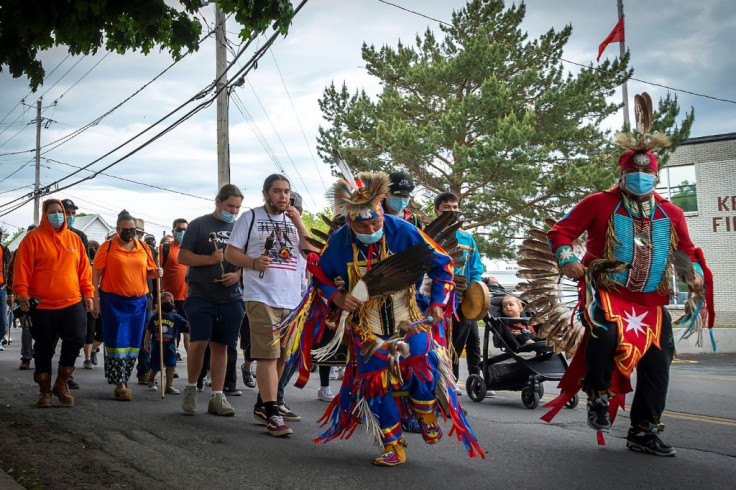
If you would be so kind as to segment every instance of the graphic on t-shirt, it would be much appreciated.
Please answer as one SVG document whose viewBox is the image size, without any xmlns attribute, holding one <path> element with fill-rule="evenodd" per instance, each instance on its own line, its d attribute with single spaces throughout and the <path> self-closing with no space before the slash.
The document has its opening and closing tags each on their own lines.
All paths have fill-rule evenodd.
<svg viewBox="0 0 736 490">
<path fill-rule="evenodd" d="M 223 230 L 215 232 L 218 245 L 219 248 L 225 248 L 230 237 L 231 231 L 229 230 Z"/>
<path fill-rule="evenodd" d="M 298 241 L 298 237 L 296 229 L 291 223 L 282 222 L 276 223 L 268 219 L 265 220 L 257 219 L 257 231 L 259 235 L 259 241 L 264 242 L 269 238 L 273 239 L 273 247 L 269 250 L 264 252 L 273 261 L 268 268 L 296 271 L 297 267 Z"/>
</svg>

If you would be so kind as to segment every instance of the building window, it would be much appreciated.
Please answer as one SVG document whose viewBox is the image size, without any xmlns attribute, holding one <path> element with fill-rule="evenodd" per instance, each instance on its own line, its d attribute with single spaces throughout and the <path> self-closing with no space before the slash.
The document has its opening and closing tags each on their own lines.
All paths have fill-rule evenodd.
<svg viewBox="0 0 736 490">
<path fill-rule="evenodd" d="M 695 169 L 694 165 L 667 167 L 659 171 L 659 182 L 656 190 L 659 194 L 668 199 L 674 204 L 681 208 L 685 212 L 697 212 L 697 193 L 696 186 Z"/>
</svg>

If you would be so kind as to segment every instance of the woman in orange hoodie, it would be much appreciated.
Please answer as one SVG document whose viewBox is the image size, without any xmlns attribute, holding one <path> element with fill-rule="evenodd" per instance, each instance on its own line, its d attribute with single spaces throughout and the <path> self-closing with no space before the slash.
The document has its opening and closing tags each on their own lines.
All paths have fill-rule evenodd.
<svg viewBox="0 0 736 490">
<path fill-rule="evenodd" d="M 134 218 L 125 210 L 118 215 L 117 224 L 117 234 L 101 245 L 95 255 L 92 276 L 93 283 L 98 289 L 99 294 L 95 302 L 93 315 L 102 314 L 103 334 L 105 349 L 104 371 L 109 383 L 116 385 L 114 392 L 115 399 L 123 401 L 132 401 L 132 392 L 128 386 L 128 382 L 139 353 L 145 325 L 148 289 L 147 278 L 153 278 L 157 274 L 162 275 L 162 270 L 156 267 L 149 246 L 135 238 L 136 229 Z"/>
<path fill-rule="evenodd" d="M 25 236 L 17 249 L 13 272 L 13 289 L 21 310 L 31 313 L 31 333 L 34 340 L 35 380 L 39 385 L 40 391 L 37 403 L 38 407 L 51 407 L 51 393 L 58 397 L 61 404 L 70 407 L 75 404 L 67 384 L 73 373 L 75 361 L 83 345 L 86 331 L 86 313 L 92 310 L 94 291 L 87 254 L 78 235 L 68 230 L 63 207 L 60 201 L 51 199 L 43 202 L 43 213 L 40 225 Z M 57 377 L 52 391 L 51 384 L 52 358 L 57 337 L 62 341 Z M 32 309 L 31 298 L 38 299 L 38 305 Z"/>
</svg>

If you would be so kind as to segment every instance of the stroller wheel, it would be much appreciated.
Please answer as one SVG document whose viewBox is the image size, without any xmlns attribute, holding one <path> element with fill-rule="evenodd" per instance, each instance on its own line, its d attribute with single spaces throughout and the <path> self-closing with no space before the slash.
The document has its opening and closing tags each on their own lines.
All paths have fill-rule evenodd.
<svg viewBox="0 0 736 490">
<path fill-rule="evenodd" d="M 570 409 L 574 409 L 578 405 L 579 401 L 579 396 L 580 395 L 576 394 L 565 404 L 566 407 Z"/>
<path fill-rule="evenodd" d="M 469 397 L 472 401 L 477 402 L 481 402 L 485 397 L 487 393 L 487 388 L 484 379 L 480 375 L 476 374 L 472 374 L 467 378 L 466 383 L 466 390 Z"/>
<path fill-rule="evenodd" d="M 538 392 L 540 399 L 544 396 L 545 390 L 544 392 L 544 387 L 543 382 L 539 382 L 538 385 Z"/>
<path fill-rule="evenodd" d="M 521 392 L 521 398 L 523 403 L 526 408 L 530 409 L 534 409 L 538 406 L 539 402 L 539 393 L 535 390 L 533 386 L 526 386 Z"/>
</svg>

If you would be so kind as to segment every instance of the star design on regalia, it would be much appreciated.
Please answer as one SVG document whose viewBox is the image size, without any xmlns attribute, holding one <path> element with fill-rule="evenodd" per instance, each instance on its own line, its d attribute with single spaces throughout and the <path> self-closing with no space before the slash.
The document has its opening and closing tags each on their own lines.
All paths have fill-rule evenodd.
<svg viewBox="0 0 736 490">
<path fill-rule="evenodd" d="M 632 313 L 625 312 L 626 316 L 625 320 L 627 323 L 626 332 L 633 331 L 638 338 L 639 332 L 644 334 L 646 333 L 643 327 L 648 327 L 650 326 L 644 323 L 643 324 L 643 320 L 648 313 L 646 311 L 640 315 L 636 315 L 635 309 L 632 308 Z"/>
<path fill-rule="evenodd" d="M 572 258 L 574 254 L 573 253 L 572 249 L 567 248 L 560 251 L 560 259 L 564 261 Z"/>
</svg>

